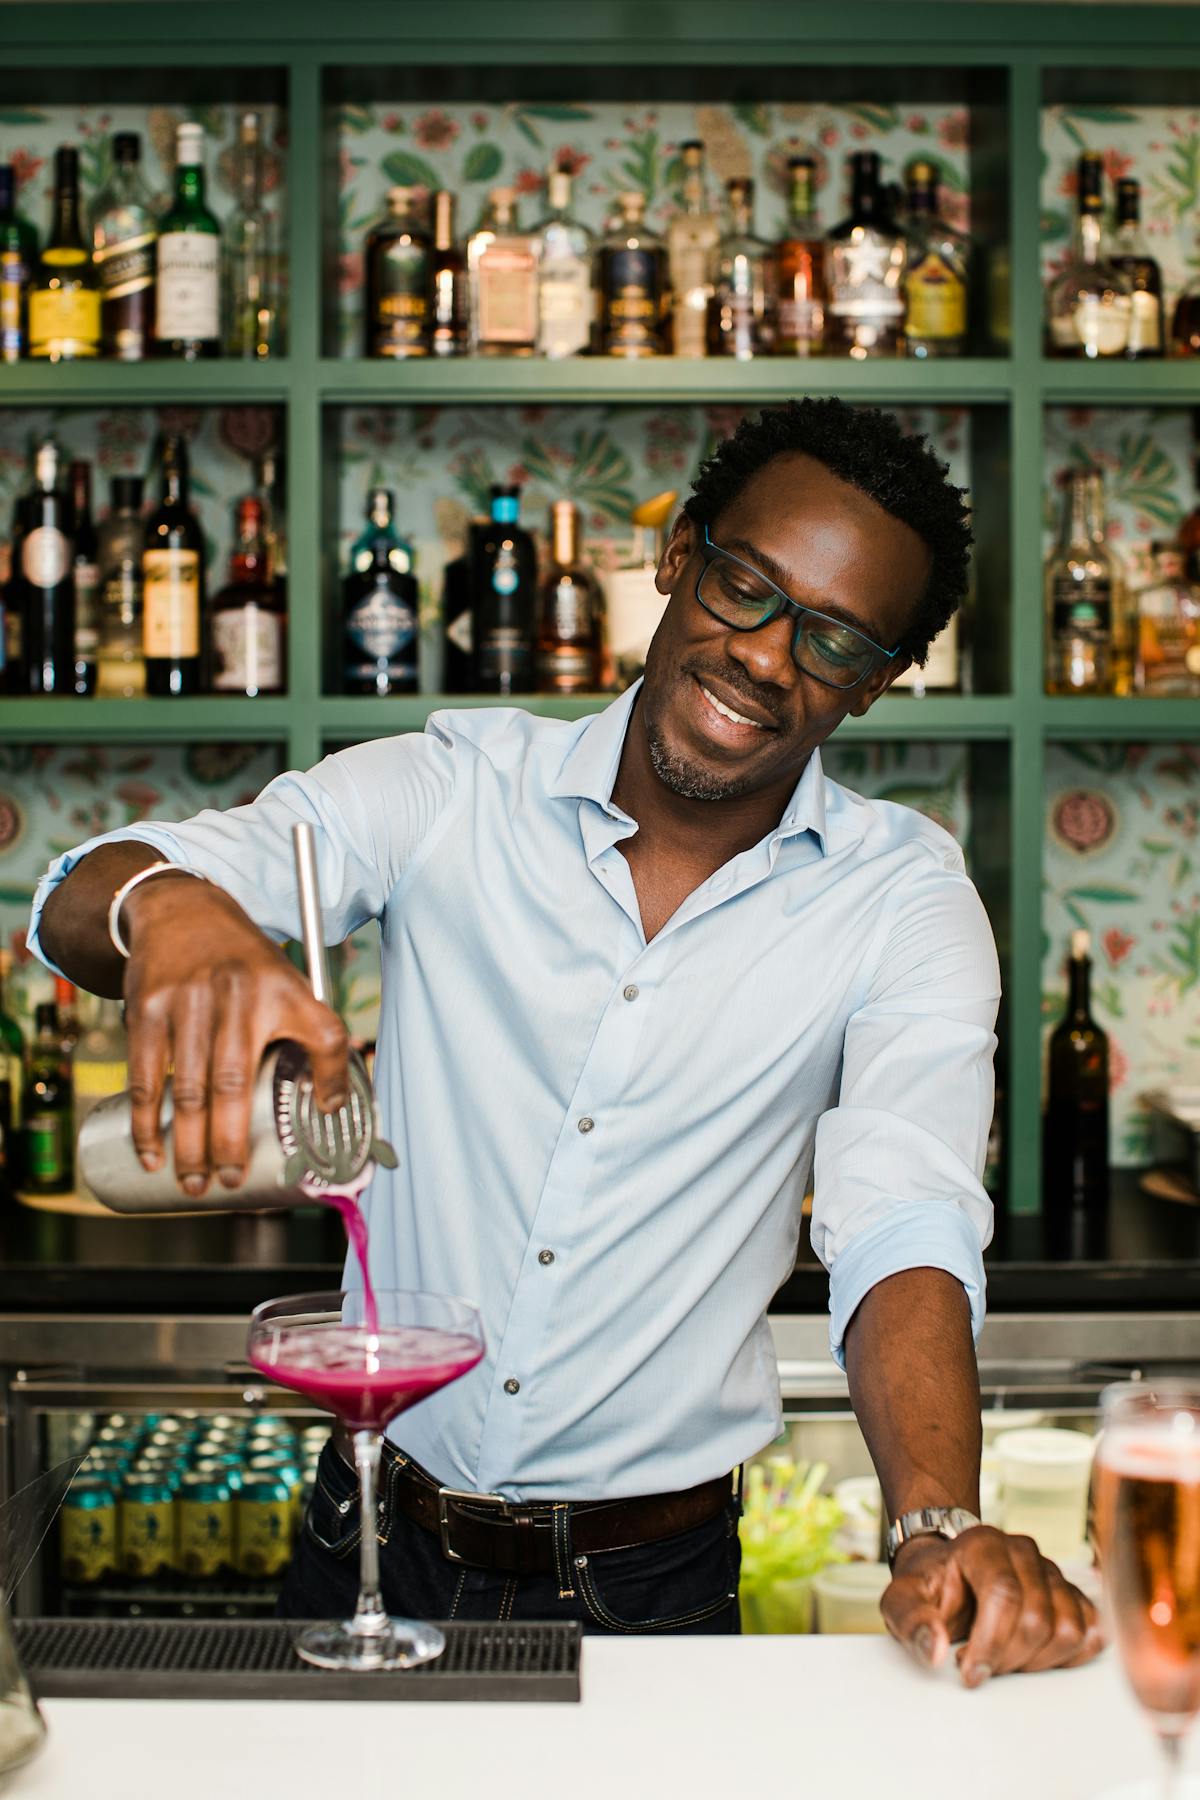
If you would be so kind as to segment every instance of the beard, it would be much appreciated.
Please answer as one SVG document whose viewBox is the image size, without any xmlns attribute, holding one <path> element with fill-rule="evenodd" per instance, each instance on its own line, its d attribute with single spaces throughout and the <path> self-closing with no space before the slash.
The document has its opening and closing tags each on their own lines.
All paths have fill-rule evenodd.
<svg viewBox="0 0 1200 1800">
<path fill-rule="evenodd" d="M 737 797 L 750 790 L 749 776 L 741 775 L 724 778 L 671 750 L 657 723 L 646 718 L 645 729 L 651 764 L 656 775 L 669 790 L 681 798 L 702 801 L 719 801 Z"/>
</svg>

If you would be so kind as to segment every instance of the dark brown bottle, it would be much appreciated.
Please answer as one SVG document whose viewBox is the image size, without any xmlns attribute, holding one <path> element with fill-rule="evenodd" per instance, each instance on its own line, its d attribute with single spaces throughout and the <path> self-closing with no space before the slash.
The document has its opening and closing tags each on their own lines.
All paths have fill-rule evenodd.
<svg viewBox="0 0 1200 1800">
<path fill-rule="evenodd" d="M 598 690 L 602 618 L 602 596 L 595 576 L 582 564 L 579 553 L 579 512 L 570 500 L 558 500 L 551 508 L 551 566 L 540 586 L 535 649 L 535 687 L 539 693 L 578 694 Z"/>
<path fill-rule="evenodd" d="M 396 359 L 424 358 L 429 354 L 432 301 L 432 245 L 417 208 L 417 190 L 407 187 L 392 187 L 387 194 L 388 216 L 371 230 L 365 245 L 366 301 L 364 319 L 366 356 Z"/>
<path fill-rule="evenodd" d="M 84 698 L 96 692 L 101 607 L 100 576 L 98 561 L 98 539 L 91 512 L 91 464 L 84 460 L 75 460 L 69 466 L 70 507 L 68 528 L 72 543 L 72 575 L 74 610 L 74 693 Z"/>
<path fill-rule="evenodd" d="M 1131 289 L 1130 329 L 1125 354 L 1131 360 L 1161 358 L 1164 353 L 1163 285 L 1160 265 L 1152 255 L 1142 233 L 1140 221 L 1140 182 L 1125 177 L 1117 182 L 1117 227 L 1113 242 L 1111 261 L 1127 278 Z"/>
<path fill-rule="evenodd" d="M 236 502 L 236 539 L 230 562 L 228 585 L 214 598 L 211 609 L 212 691 L 253 697 L 284 692 L 285 654 L 285 620 L 281 593 L 272 580 L 264 504 L 257 495 L 249 495 Z"/>
<path fill-rule="evenodd" d="M 188 506 L 187 488 L 188 470 L 186 444 L 180 436 L 166 436 L 161 450 L 162 496 L 159 507 L 147 521 L 142 559 L 143 599 L 143 633 L 147 695 L 172 697 L 198 694 L 201 689 L 201 626 L 203 606 L 204 538 L 198 522 Z"/>
<path fill-rule="evenodd" d="M 455 239 L 454 220 L 454 194 L 439 190 L 434 196 L 434 245 L 432 263 L 432 294 L 431 349 L 434 356 L 447 357 L 466 354 L 469 348 L 468 280 L 465 252 Z"/>
<path fill-rule="evenodd" d="M 1054 1254 L 1075 1259 L 1102 1256 L 1106 1234 L 1109 1182 L 1108 1104 L 1109 1086 L 1109 1047 L 1107 1035 L 1090 1015 L 1090 934 L 1085 930 L 1073 931 L 1068 965 L 1069 995 L 1066 1013 L 1050 1037 L 1048 1061 L 1048 1099 L 1043 1138 L 1044 1210 L 1048 1241 Z"/>
</svg>

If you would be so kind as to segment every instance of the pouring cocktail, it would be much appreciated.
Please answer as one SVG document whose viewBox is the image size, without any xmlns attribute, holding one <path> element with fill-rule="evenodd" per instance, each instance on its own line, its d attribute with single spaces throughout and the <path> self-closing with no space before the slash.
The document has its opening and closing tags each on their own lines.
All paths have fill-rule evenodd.
<svg viewBox="0 0 1200 1800">
<path fill-rule="evenodd" d="M 248 1341 L 248 1359 L 265 1376 L 301 1394 L 337 1416 L 352 1431 L 361 1502 L 360 1590 L 353 1620 L 310 1627 L 297 1641 L 297 1652 L 307 1660 L 324 1667 L 363 1670 L 405 1667 L 432 1659 L 444 1649 L 444 1637 L 435 1627 L 417 1621 L 389 1618 L 383 1606 L 379 1578 L 376 1500 L 383 1430 L 388 1421 L 475 1367 L 484 1351 L 478 1311 L 465 1300 L 417 1292 L 375 1290 L 377 1321 L 368 1326 L 363 1294 L 331 1292 L 289 1297 L 264 1303 L 252 1315 Z"/>
</svg>

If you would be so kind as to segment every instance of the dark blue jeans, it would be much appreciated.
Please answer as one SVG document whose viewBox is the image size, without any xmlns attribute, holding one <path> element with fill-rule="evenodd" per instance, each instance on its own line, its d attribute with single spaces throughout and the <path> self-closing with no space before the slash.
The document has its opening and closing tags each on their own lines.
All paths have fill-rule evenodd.
<svg viewBox="0 0 1200 1800">
<path fill-rule="evenodd" d="M 395 1505 L 396 1460 L 386 1447 L 380 1479 L 379 1537 L 383 1597 L 390 1614 L 433 1620 L 578 1620 L 586 1633 L 734 1634 L 740 1630 L 737 1597 L 740 1554 L 737 1527 L 740 1508 L 735 1500 L 707 1523 L 659 1542 L 576 1557 L 570 1544 L 568 1518 L 564 1579 L 542 1574 L 511 1577 L 446 1560 L 437 1537 L 399 1512 Z M 357 1597 L 360 1515 L 357 1476 L 330 1440 L 322 1453 L 316 1485 L 278 1603 L 279 1616 L 296 1619 L 349 1619 Z"/>
</svg>

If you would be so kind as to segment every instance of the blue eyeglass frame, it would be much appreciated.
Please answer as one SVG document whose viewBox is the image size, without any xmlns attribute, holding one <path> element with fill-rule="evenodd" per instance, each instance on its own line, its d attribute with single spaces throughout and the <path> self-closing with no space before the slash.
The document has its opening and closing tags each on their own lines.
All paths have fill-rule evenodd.
<svg viewBox="0 0 1200 1800">
<path fill-rule="evenodd" d="M 900 645 L 889 651 L 860 631 L 840 620 L 797 602 L 767 577 L 762 570 L 733 553 L 714 544 L 705 523 L 703 545 L 698 548 L 703 564 L 696 583 L 695 597 L 703 609 L 728 628 L 753 632 L 762 629 L 784 614 L 794 617 L 796 622 L 792 644 L 792 658 L 803 673 L 844 693 L 865 681 L 876 669 L 893 660 L 899 652 Z M 753 626 L 734 626 L 702 598 L 700 591 L 704 573 L 717 557 L 723 557 L 741 567 L 765 584 L 777 598 L 777 605 Z M 816 619 L 848 632 L 863 643 L 873 654 L 874 662 L 851 682 L 843 685 L 807 669 L 799 662 L 796 653 L 807 619 Z"/>
</svg>

